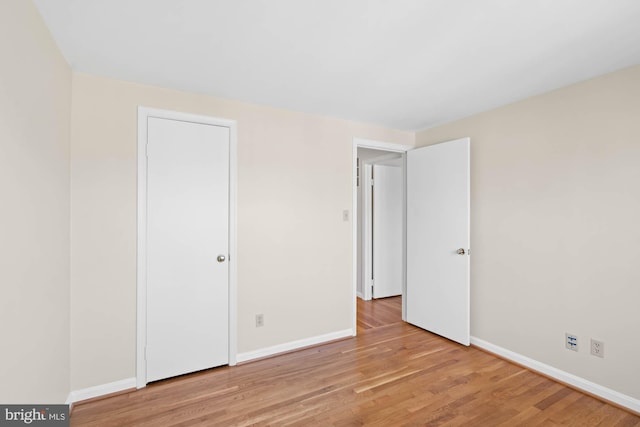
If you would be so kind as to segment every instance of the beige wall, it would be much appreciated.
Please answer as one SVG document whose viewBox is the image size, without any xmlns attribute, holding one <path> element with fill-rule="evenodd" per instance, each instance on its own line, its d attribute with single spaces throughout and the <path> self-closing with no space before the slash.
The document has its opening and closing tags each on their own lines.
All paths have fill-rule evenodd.
<svg viewBox="0 0 640 427">
<path fill-rule="evenodd" d="M 0 214 L 0 335 L 3 341 L 0 356 L 0 403 L 65 403 L 69 390 L 69 139 L 71 72 L 31 2 L 22 0 L 2 0 L 0 4 L 0 51 L 3 55 L 0 70 L 0 193 L 3 199 Z"/>
<path fill-rule="evenodd" d="M 352 138 L 359 137 L 408 144 L 413 144 L 413 134 L 345 121 L 270 108 L 74 73 L 72 125 L 72 341 L 71 345 L 72 389 L 76 390 L 135 376 L 136 242 L 136 179 L 137 105 L 201 114 L 238 120 L 238 352 L 244 352 L 351 328 L 352 256 L 351 223 L 342 221 L 342 210 L 352 208 L 351 184 Z M 258 329 L 254 326 L 255 313 L 264 313 L 265 326 Z"/>
<path fill-rule="evenodd" d="M 472 258 L 471 265 L 472 309 L 472 335 L 492 343 L 640 399 L 640 309 L 640 157 L 640 67 L 634 67 L 416 134 L 416 143 L 420 146 L 465 136 L 471 137 Z M 605 342 L 605 359 L 600 359 L 589 355 L 589 337 Z M 563 347 L 565 332 L 578 334 L 581 347 L 577 354 Z"/>
</svg>

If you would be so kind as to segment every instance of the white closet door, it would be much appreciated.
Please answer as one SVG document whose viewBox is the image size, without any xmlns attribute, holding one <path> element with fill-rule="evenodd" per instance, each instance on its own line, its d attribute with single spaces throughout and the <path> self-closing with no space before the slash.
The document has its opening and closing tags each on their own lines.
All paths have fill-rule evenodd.
<svg viewBox="0 0 640 427">
<path fill-rule="evenodd" d="M 227 261 L 229 238 L 229 159 L 230 137 L 228 128 L 167 119 L 148 118 L 147 171 L 147 261 L 147 382 L 153 381 L 225 364 L 229 362 L 229 274 Z"/>
</svg>

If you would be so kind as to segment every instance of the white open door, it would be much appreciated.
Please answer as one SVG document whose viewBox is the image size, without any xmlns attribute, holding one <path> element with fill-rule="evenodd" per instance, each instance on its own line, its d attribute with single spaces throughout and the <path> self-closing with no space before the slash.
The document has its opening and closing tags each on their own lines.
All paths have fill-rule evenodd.
<svg viewBox="0 0 640 427">
<path fill-rule="evenodd" d="M 150 117 L 148 121 L 147 160 L 147 281 L 146 382 L 153 381 L 229 363 L 229 175 L 230 131 L 227 127 Z"/>
<path fill-rule="evenodd" d="M 384 298 L 402 294 L 403 267 L 403 166 L 396 166 L 373 164 L 373 200 L 372 213 L 373 231 L 372 235 L 373 261 L 373 298 Z"/>
<path fill-rule="evenodd" d="M 406 320 L 410 323 L 465 345 L 470 344 L 470 278 L 469 274 L 470 222 L 470 138 L 465 138 L 412 150 L 407 152 L 407 225 L 407 263 Z"/>
</svg>

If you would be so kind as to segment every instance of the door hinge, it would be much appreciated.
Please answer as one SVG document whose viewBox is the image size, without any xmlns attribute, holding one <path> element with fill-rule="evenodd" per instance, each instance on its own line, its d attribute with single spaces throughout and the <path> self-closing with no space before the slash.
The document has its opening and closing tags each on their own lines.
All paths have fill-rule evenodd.
<svg viewBox="0 0 640 427">
<path fill-rule="evenodd" d="M 374 180 L 372 177 L 371 181 L 371 185 L 373 188 L 374 184 Z"/>
</svg>

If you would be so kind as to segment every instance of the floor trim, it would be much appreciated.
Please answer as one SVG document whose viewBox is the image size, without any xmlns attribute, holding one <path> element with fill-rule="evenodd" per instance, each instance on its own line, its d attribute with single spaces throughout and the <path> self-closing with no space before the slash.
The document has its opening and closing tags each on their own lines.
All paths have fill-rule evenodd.
<svg viewBox="0 0 640 427">
<path fill-rule="evenodd" d="M 93 398 L 100 397 L 130 389 L 136 389 L 136 378 L 133 377 L 105 384 L 95 386 L 73 391 L 71 391 L 67 399 L 66 403 L 70 405 Z"/>
<path fill-rule="evenodd" d="M 640 415 L 640 400 L 582 378 L 512 351 L 493 344 L 476 337 L 471 337 L 471 344 L 479 348 L 495 355 L 513 362 L 565 384 L 611 403 Z"/>
<path fill-rule="evenodd" d="M 354 336 L 354 332 L 350 329 L 343 330 L 304 339 L 268 347 L 252 351 L 237 354 L 237 362 L 240 363 L 252 360 L 259 359 L 290 351 L 320 344 L 339 339 Z"/>
<path fill-rule="evenodd" d="M 239 363 L 259 359 L 294 350 L 298 350 L 306 347 L 313 346 L 348 337 L 354 336 L 352 329 L 348 329 L 339 331 L 282 344 L 244 353 L 237 354 L 237 362 Z M 136 378 L 134 377 L 70 392 L 66 402 L 71 407 L 76 403 L 130 389 L 136 389 Z"/>
</svg>

